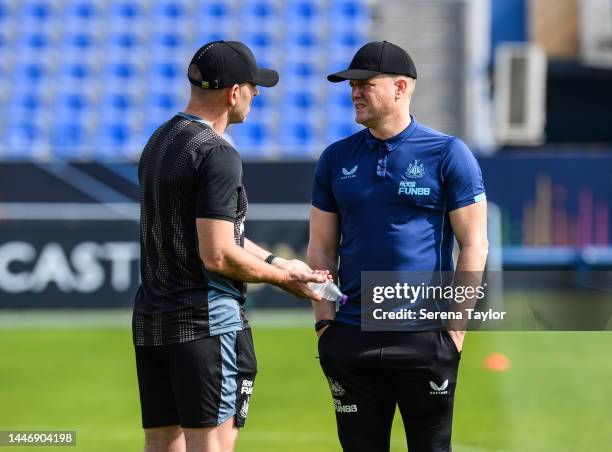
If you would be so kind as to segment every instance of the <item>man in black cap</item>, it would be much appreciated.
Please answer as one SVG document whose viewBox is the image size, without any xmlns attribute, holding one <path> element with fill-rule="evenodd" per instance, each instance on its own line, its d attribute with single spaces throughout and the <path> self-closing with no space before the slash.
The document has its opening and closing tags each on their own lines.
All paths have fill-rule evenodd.
<svg viewBox="0 0 612 452">
<path fill-rule="evenodd" d="M 385 452 L 389 450 L 392 419 L 398 405 L 404 422 L 410 452 L 450 451 L 453 402 L 464 332 L 430 319 L 403 322 L 401 331 L 362 331 L 362 303 L 369 294 L 362 294 L 361 279 L 363 271 L 440 273 L 453 270 L 452 250 L 455 237 L 460 247 L 456 271 L 472 272 L 478 277 L 484 269 L 487 254 L 486 197 L 478 163 L 463 141 L 418 124 L 410 114 L 410 101 L 416 85 L 417 72 L 413 61 L 403 49 L 389 42 L 369 42 L 357 52 L 347 70 L 327 76 L 330 82 L 350 81 L 356 122 L 366 127 L 353 135 L 330 145 L 322 154 L 317 165 L 313 186 L 308 259 L 311 266 L 328 270 L 338 278 L 341 290 L 349 299 L 337 312 L 330 304 L 313 304 L 319 341 L 320 363 L 332 392 L 340 441 L 345 452 Z M 416 313 L 421 306 L 420 301 L 411 308 Z"/>
<path fill-rule="evenodd" d="M 141 252 L 141 284 L 134 302 L 133 331 L 146 451 L 233 451 L 238 430 L 245 422 L 257 367 L 251 332 L 242 307 L 245 301 L 245 282 L 265 282 L 274 284 L 300 298 L 321 299 L 308 287 L 307 282 L 323 282 L 328 279 L 324 272 L 314 273 L 305 263 L 278 258 L 245 238 L 243 228 L 248 203 L 242 180 L 242 166 L 239 154 L 222 136 L 228 124 L 245 122 L 253 97 L 258 95 L 257 85 L 271 87 L 278 82 L 278 73 L 258 67 L 250 50 L 241 42 L 217 41 L 206 44 L 196 52 L 188 68 L 188 77 L 191 83 L 191 97 L 187 108 L 160 126 L 149 140 L 141 156 L 139 168 L 141 217 L 140 230 Z"/>
</svg>

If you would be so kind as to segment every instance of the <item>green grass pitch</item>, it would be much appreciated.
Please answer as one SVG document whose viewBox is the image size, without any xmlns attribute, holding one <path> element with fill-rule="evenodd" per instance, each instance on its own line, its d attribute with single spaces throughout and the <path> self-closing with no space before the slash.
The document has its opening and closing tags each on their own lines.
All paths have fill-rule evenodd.
<svg viewBox="0 0 612 452">
<path fill-rule="evenodd" d="M 528 332 L 498 333 L 473 332 L 468 335 L 461 364 L 456 402 L 453 443 L 455 452 L 507 451 L 580 452 L 612 450 L 612 429 L 608 427 L 612 405 L 612 333 L 562 333 Z M 129 328 L 81 327 L 67 328 L 0 329 L 0 430 L 77 430 L 77 446 L 69 450 L 97 452 L 142 450 L 137 387 Z M 314 331 L 305 327 L 281 328 L 255 323 L 254 332 L 260 370 L 256 383 L 247 426 L 240 434 L 237 450 L 249 452 L 315 452 L 338 451 L 330 392 L 317 364 Z M 493 351 L 505 353 L 513 363 L 506 373 L 493 373 L 483 369 L 482 360 Z M 406 450 L 401 423 L 397 414 L 392 437 L 392 451 Z M 45 447 L 50 451 L 67 451 L 66 447 Z M 19 451 L 31 450 L 20 446 Z"/>
</svg>

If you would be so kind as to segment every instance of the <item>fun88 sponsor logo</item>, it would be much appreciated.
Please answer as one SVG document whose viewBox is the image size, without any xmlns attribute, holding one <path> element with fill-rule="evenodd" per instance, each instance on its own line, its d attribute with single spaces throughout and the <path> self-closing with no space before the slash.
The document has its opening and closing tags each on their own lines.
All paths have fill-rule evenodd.
<svg viewBox="0 0 612 452">
<path fill-rule="evenodd" d="M 336 399 L 334 397 L 333 401 L 336 412 L 341 413 L 351 413 L 359 411 L 356 404 L 347 405 L 343 405 L 341 401 L 342 400 Z"/>
<path fill-rule="evenodd" d="M 422 196 L 430 195 L 430 187 L 417 187 L 415 181 L 400 181 L 398 190 L 398 194 Z"/>
</svg>

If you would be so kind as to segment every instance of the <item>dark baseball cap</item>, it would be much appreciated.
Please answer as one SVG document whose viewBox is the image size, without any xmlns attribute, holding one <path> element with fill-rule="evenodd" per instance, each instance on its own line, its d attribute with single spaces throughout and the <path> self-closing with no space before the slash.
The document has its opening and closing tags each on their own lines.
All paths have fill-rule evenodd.
<svg viewBox="0 0 612 452">
<path fill-rule="evenodd" d="M 195 85 L 205 89 L 218 89 L 248 82 L 265 87 L 272 87 L 278 83 L 279 75 L 275 70 L 261 68 L 257 66 L 254 55 L 248 47 L 239 41 L 225 41 L 221 40 L 207 43 L 194 54 L 189 66 L 196 65 L 202 74 L 202 80 L 197 80 L 188 75 L 190 82 Z"/>
<path fill-rule="evenodd" d="M 331 82 L 339 82 L 347 80 L 364 80 L 383 73 L 388 74 L 404 75 L 416 79 L 417 73 L 414 63 L 408 53 L 400 47 L 390 42 L 385 41 L 369 42 L 361 47 L 354 56 L 347 70 L 328 75 L 327 79 Z"/>
</svg>

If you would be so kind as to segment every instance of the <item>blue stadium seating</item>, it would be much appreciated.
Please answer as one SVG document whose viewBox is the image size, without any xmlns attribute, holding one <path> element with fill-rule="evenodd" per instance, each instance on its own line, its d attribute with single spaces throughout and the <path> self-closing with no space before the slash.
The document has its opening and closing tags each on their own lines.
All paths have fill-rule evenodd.
<svg viewBox="0 0 612 452">
<path fill-rule="evenodd" d="M 65 18 L 69 20 L 88 21 L 94 19 L 99 12 L 99 10 L 95 2 L 84 0 L 75 0 L 71 1 L 69 0 L 66 5 L 63 12 Z"/>
<path fill-rule="evenodd" d="M 258 64 L 264 67 L 271 67 L 276 66 L 281 56 L 278 48 L 276 44 L 278 40 L 278 35 L 272 32 L 266 31 L 256 31 L 254 32 L 246 33 L 241 37 L 241 41 L 245 43 L 252 51 L 256 57 Z"/>
<path fill-rule="evenodd" d="M 133 20 L 141 17 L 144 13 L 143 9 L 143 5 L 139 2 L 132 1 L 128 0 L 111 0 L 109 8 L 109 14 L 115 19 Z"/>
<path fill-rule="evenodd" d="M 107 160 L 114 160 L 121 159 L 127 153 L 125 148 L 129 144 L 131 133 L 131 129 L 129 124 L 123 121 L 103 121 L 98 127 L 98 133 L 95 139 L 96 145 L 95 154 L 97 158 Z"/>
<path fill-rule="evenodd" d="M 20 6 L 19 28 L 26 32 L 32 32 L 49 33 L 56 25 L 54 18 L 55 13 L 54 8 L 55 5 L 51 2 L 39 0 L 41 1 L 24 1 Z"/>
<path fill-rule="evenodd" d="M 281 155 L 288 157 L 305 157 L 312 153 L 321 151 L 320 137 L 316 125 L 313 121 L 309 121 L 305 118 L 295 118 L 284 123 L 281 128 L 281 137 L 280 141 L 281 147 Z"/>
<path fill-rule="evenodd" d="M 291 0 L 286 2 L 285 11 L 285 20 L 287 20 L 291 26 L 301 30 L 312 29 L 319 26 L 324 22 L 320 19 L 323 17 L 323 2 L 315 0 Z"/>
<path fill-rule="evenodd" d="M 240 20 L 241 28 L 247 32 L 260 32 L 273 33 L 282 30 L 283 26 L 281 13 L 282 9 L 282 2 L 271 0 L 245 0 L 240 7 Z"/>
<path fill-rule="evenodd" d="M 349 120 L 343 121 L 337 121 L 333 120 L 329 122 L 326 129 L 325 138 L 325 143 L 331 143 L 347 137 L 353 134 L 362 129 L 362 127 L 357 124 L 353 121 L 351 116 Z"/>
<path fill-rule="evenodd" d="M 56 82 L 59 89 L 66 87 L 74 87 L 78 89 L 85 89 L 86 85 L 91 85 L 94 81 L 95 69 L 86 63 L 69 63 L 69 62 L 60 66 L 56 74 Z"/>
<path fill-rule="evenodd" d="M 370 15 L 368 0 L 136 0 L 0 0 L 0 157 L 40 158 L 50 154 L 60 158 L 130 158 L 138 154 L 151 132 L 185 105 L 187 90 L 185 73 L 187 60 L 205 42 L 220 39 L 237 39 L 246 43 L 254 52 L 260 65 L 277 69 L 282 77 L 279 85 L 272 89 L 261 88 L 261 95 L 254 100 L 248 121 L 229 130 L 244 156 L 256 158 L 283 156 L 311 158 L 330 140 L 339 138 L 356 130 L 348 86 L 331 86 L 324 78 L 329 72 L 346 67 L 355 52 L 368 38 Z"/>
<path fill-rule="evenodd" d="M 50 142 L 53 155 L 58 158 L 82 158 L 83 150 L 87 145 L 87 131 L 84 125 L 75 121 L 73 117 L 73 121 L 62 121 L 54 122 L 51 128 L 51 137 Z"/>
<path fill-rule="evenodd" d="M 242 158 L 260 158 L 270 154 L 271 148 L 271 143 L 273 139 L 272 126 L 268 123 L 254 120 L 238 126 L 231 127 L 228 131 L 233 140 L 242 144 L 239 147 Z"/>
<path fill-rule="evenodd" d="M 76 116 L 84 113 L 89 106 L 89 102 L 88 97 L 81 92 L 62 92 L 57 95 L 54 101 L 55 106 L 54 111 L 54 117 L 65 117 Z"/>
<path fill-rule="evenodd" d="M 40 127 L 28 120 L 22 120 L 18 121 L 10 120 L 6 125 L 4 132 L 4 138 L 5 144 L 2 155 L 6 158 L 11 159 L 32 159 L 37 157 L 37 151 L 41 146 L 44 139 L 44 134 Z"/>
<path fill-rule="evenodd" d="M 23 59 L 24 54 L 33 55 L 36 57 L 43 57 L 51 51 L 50 47 L 52 39 L 51 35 L 39 32 L 33 32 L 31 33 L 25 33 L 20 35 L 17 40 L 17 51 L 19 51 L 19 57 Z"/>
<path fill-rule="evenodd" d="M 0 1 L 0 28 L 5 28 L 9 22 L 12 14 L 10 6 L 5 0 L 1 0 L 3 1 Z"/>
</svg>

